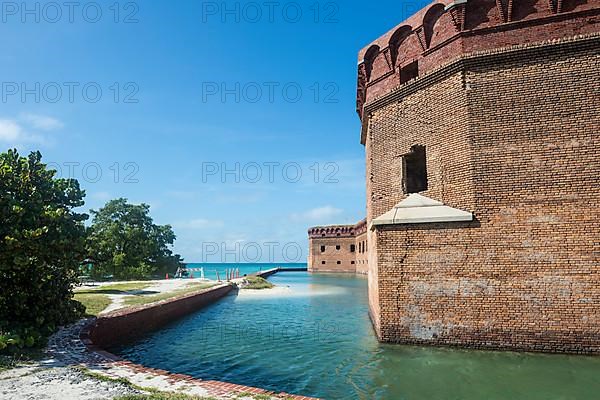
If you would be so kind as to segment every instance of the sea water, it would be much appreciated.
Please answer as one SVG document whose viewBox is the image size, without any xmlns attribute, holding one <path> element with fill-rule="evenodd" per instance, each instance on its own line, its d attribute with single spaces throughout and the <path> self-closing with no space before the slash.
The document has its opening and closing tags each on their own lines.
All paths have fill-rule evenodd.
<svg viewBox="0 0 600 400">
<path fill-rule="evenodd" d="M 147 366 L 190 375 L 198 378 L 220 380 L 278 391 L 330 399 L 443 400 L 453 399 L 468 400 L 567 400 L 600 398 L 600 357 L 573 356 L 468 350 L 381 344 L 377 342 L 368 315 L 367 278 L 344 275 L 313 275 L 306 273 L 278 273 L 269 279 L 277 286 L 276 290 L 259 293 L 231 295 L 204 309 L 127 345 L 113 350 L 128 359 Z"/>
</svg>

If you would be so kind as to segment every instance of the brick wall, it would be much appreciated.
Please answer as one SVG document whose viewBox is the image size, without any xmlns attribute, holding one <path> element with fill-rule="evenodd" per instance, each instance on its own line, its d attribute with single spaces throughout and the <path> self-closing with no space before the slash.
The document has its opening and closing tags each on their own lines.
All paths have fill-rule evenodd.
<svg viewBox="0 0 600 400">
<path fill-rule="evenodd" d="M 309 272 L 353 273 L 368 274 L 368 258 L 367 229 L 366 220 L 363 220 L 354 225 L 345 225 L 314 227 L 309 229 L 309 244 L 308 267 Z"/>
<path fill-rule="evenodd" d="M 356 261 L 355 252 L 350 252 L 350 246 L 355 244 L 355 237 L 340 237 L 338 238 L 321 238 L 311 239 L 309 251 L 311 254 L 311 260 L 309 267 L 309 272 L 349 272 L 354 273 L 356 270 Z M 321 251 L 322 245 L 326 251 Z"/>
<path fill-rule="evenodd" d="M 357 236 L 355 241 L 356 245 L 356 273 L 365 275 L 368 274 L 368 244 L 367 231 L 365 230 L 364 232 Z M 364 250 L 361 249 L 364 247 Z"/>
<path fill-rule="evenodd" d="M 359 52 L 359 71 L 357 101 L 357 110 L 362 118 L 364 105 L 385 95 L 399 86 L 402 81 L 402 67 L 417 61 L 419 76 L 423 75 L 464 54 L 513 45 L 519 45 L 597 32 L 600 24 L 600 0 L 579 1 L 575 0 L 542 0 L 520 1 L 471 0 L 444 11 L 444 7 L 451 4 L 453 0 L 443 0 L 432 3 L 409 18 Z"/>
<path fill-rule="evenodd" d="M 512 49 L 496 51 L 494 59 L 482 53 L 433 82 L 418 89 L 369 113 L 366 141 L 368 222 L 388 210 L 405 197 L 401 184 L 401 155 L 416 144 L 426 145 L 429 189 L 422 194 L 476 214 L 474 223 L 406 225 L 379 228 L 369 233 L 369 291 L 371 315 L 379 338 L 384 341 L 567 352 L 600 352 L 600 210 L 600 141 L 598 133 L 600 117 L 600 41 L 593 36 L 584 43 L 584 39 L 531 47 L 528 51 Z"/>
<path fill-rule="evenodd" d="M 234 288 L 229 283 L 217 287 L 208 289 L 199 293 L 188 294 L 154 304 L 115 311 L 97 318 L 94 324 L 89 327 L 89 337 L 95 346 L 106 347 L 115 345 L 140 335 L 150 332 L 200 309 L 205 306 L 210 304 L 229 293 Z"/>
</svg>

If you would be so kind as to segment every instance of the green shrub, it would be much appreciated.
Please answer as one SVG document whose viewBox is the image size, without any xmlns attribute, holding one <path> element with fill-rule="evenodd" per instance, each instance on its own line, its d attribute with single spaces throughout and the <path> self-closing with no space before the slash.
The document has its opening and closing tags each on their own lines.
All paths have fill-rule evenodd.
<svg viewBox="0 0 600 400">
<path fill-rule="evenodd" d="M 89 216 L 77 213 L 72 210 L 83 205 L 84 193 L 75 179 L 55 179 L 55 171 L 47 169 L 41 161 L 41 154 L 37 151 L 26 157 L 20 157 L 16 149 L 0 154 L 0 242 L 0 352 L 38 345 L 59 326 L 74 321 L 84 313 L 84 306 L 72 300 L 72 287 L 77 281 L 80 260 L 84 259 L 85 229 L 83 223 Z"/>
<path fill-rule="evenodd" d="M 249 276 L 244 279 L 247 283 L 246 285 L 242 286 L 242 289 L 255 289 L 253 290 L 269 289 L 273 288 L 275 285 L 263 278 L 258 276 Z"/>
</svg>

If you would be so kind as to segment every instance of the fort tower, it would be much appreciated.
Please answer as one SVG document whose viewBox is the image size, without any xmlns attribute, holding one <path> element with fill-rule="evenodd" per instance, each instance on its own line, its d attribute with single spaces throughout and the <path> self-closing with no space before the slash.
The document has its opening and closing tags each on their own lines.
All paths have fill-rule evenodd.
<svg viewBox="0 0 600 400">
<path fill-rule="evenodd" d="M 357 110 L 362 122 L 360 141 L 365 147 L 367 179 L 366 253 L 371 317 L 379 339 L 386 342 L 456 345 L 480 348 L 501 348 L 555 352 L 600 353 L 600 34 L 600 0 L 445 0 L 426 7 L 359 52 Z M 312 228 L 310 268 L 318 272 L 322 259 L 315 256 L 322 228 Z"/>
</svg>

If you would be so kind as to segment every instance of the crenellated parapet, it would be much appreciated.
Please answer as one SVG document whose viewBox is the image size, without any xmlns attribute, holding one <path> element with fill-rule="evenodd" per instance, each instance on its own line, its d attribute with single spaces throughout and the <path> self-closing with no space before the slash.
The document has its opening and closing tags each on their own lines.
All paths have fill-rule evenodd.
<svg viewBox="0 0 600 400">
<path fill-rule="evenodd" d="M 353 225 L 341 225 L 321 226 L 313 227 L 308 230 L 309 239 L 308 268 L 310 272 L 319 272 L 352 273 L 364 274 L 368 273 L 368 268 L 367 221 L 364 219 Z"/>
<path fill-rule="evenodd" d="M 357 223 L 354 230 L 355 231 L 355 235 L 358 236 L 363 234 L 367 232 L 367 221 L 368 220 L 364 219 L 363 220 Z"/>
<path fill-rule="evenodd" d="M 320 238 L 349 237 L 354 237 L 360 233 L 357 233 L 357 229 L 360 225 L 360 223 L 355 225 L 341 225 L 321 226 L 313 227 L 308 230 L 309 238 Z M 364 221 L 365 225 L 366 227 L 366 221 Z"/>
<path fill-rule="evenodd" d="M 600 0 L 533 0 L 529 1 L 509 0 L 441 0 L 427 6 L 363 49 L 359 53 L 357 92 L 357 111 L 364 124 L 365 105 L 383 97 L 404 85 L 451 61 L 472 53 L 518 45 L 524 45 L 588 34 L 600 31 Z"/>
</svg>

